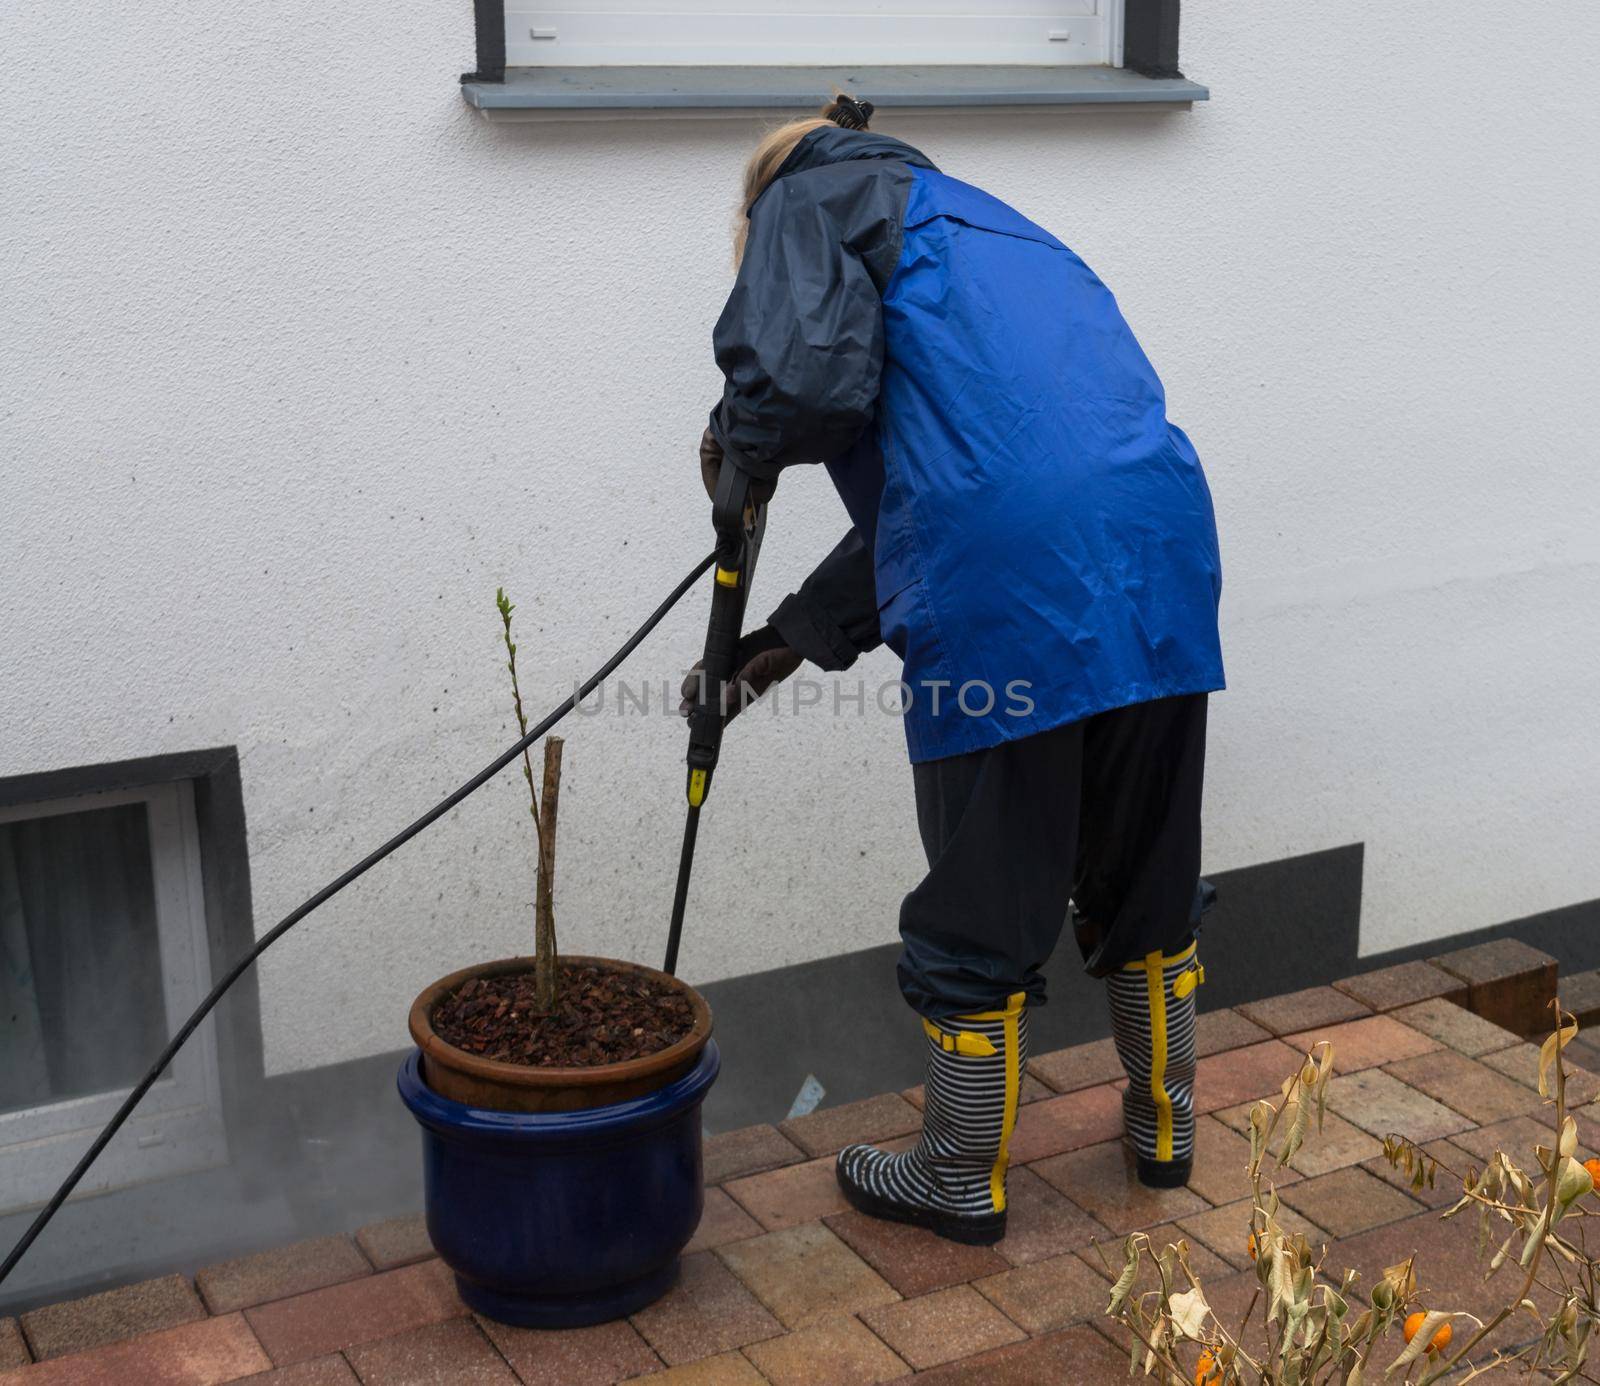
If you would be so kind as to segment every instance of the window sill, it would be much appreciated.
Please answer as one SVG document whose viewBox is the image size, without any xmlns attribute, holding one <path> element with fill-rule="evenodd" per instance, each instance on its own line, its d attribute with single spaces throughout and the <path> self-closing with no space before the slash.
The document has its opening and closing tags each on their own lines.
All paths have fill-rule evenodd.
<svg viewBox="0 0 1600 1386">
<path fill-rule="evenodd" d="M 798 67 L 644 66 L 511 68 L 504 82 L 462 81 L 464 99 L 489 121 L 626 118 L 632 116 L 726 117 L 748 112 L 801 111 L 820 107 L 835 84 L 869 98 L 884 112 L 908 110 L 1016 111 L 1021 110 L 1175 110 L 1209 98 L 1209 89 L 1181 77 L 1152 79 L 1128 70 L 1096 66 L 937 66 L 860 67 L 843 74 L 833 69 Z"/>
</svg>

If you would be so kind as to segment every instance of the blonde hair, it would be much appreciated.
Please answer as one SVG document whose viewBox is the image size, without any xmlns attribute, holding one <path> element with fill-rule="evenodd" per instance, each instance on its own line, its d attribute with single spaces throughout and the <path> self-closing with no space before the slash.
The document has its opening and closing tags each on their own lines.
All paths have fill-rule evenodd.
<svg viewBox="0 0 1600 1386">
<path fill-rule="evenodd" d="M 771 183 L 778 170 L 805 136 L 815 130 L 835 125 L 849 129 L 834 118 L 846 107 L 840 93 L 835 92 L 834 98 L 825 106 L 819 116 L 792 121 L 771 130 L 760 142 L 749 158 L 744 169 L 741 201 L 733 232 L 733 258 L 736 269 L 742 260 L 749 229 L 749 213 L 755 202 Z"/>
</svg>

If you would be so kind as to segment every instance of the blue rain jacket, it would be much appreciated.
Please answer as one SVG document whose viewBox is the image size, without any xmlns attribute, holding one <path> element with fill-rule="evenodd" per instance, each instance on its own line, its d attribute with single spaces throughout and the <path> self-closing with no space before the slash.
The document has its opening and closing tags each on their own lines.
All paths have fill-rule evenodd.
<svg viewBox="0 0 1600 1386">
<path fill-rule="evenodd" d="M 996 198 L 939 172 L 916 149 L 878 134 L 829 127 L 807 134 L 751 209 L 747 251 L 713 339 L 727 385 L 710 425 L 728 457 L 763 479 L 797 463 L 825 463 L 853 522 L 851 532 L 771 618 L 784 640 L 823 669 L 842 669 L 883 640 L 903 658 L 906 738 L 914 763 L 981 749 L 1133 703 L 1224 687 L 1217 623 L 1220 565 L 1211 499 L 1196 453 L 1184 433 L 1166 420 L 1164 390 L 1107 288 L 1070 249 Z"/>
</svg>

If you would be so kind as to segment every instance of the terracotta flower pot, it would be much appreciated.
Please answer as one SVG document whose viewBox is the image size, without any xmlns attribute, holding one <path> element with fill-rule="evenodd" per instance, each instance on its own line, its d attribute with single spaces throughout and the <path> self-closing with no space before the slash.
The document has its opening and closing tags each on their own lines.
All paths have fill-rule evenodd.
<svg viewBox="0 0 1600 1386">
<path fill-rule="evenodd" d="M 690 1033 L 671 1047 L 639 1059 L 588 1068 L 533 1067 L 476 1057 L 444 1041 L 432 1028 L 432 1014 L 441 1001 L 467 981 L 532 970 L 533 958 L 510 958 L 462 969 L 427 987 L 412 1004 L 408 1029 L 423 1055 L 423 1078 L 436 1093 L 454 1101 L 498 1111 L 566 1111 L 608 1104 L 660 1089 L 690 1070 L 711 1035 L 713 1017 L 705 1000 L 690 985 L 641 964 L 579 955 L 564 961 L 643 976 L 686 997 L 695 1016 Z"/>
</svg>

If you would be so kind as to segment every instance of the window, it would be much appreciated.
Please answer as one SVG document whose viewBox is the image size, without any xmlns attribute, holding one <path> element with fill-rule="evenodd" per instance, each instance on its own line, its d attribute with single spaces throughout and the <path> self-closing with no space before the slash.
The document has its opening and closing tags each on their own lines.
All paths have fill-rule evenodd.
<svg viewBox="0 0 1600 1386">
<path fill-rule="evenodd" d="M 1095 64 L 1120 66 L 1123 0 L 1003 0 L 990 6 L 977 0 L 869 0 L 853 6 L 831 0 L 556 0 L 504 0 L 505 62 L 507 66 L 698 65 L 770 65 Z"/>
<path fill-rule="evenodd" d="M 182 781 L 0 808 L 0 1054 L 0 1213 L 44 1200 L 211 984 L 193 785 Z M 209 1022 L 194 1036 L 81 1185 L 80 1191 L 100 1190 L 224 1162 L 227 1156 L 221 1112 L 215 1036 Z"/>
<path fill-rule="evenodd" d="M 767 111 L 794 114 L 816 110 L 835 84 L 888 109 L 1184 109 L 1210 96 L 1206 88 L 1185 78 L 1178 69 L 1179 0 L 900 0 L 674 0 L 474 0 L 477 70 L 462 76 L 464 98 L 488 120 L 581 119 Z"/>
</svg>

